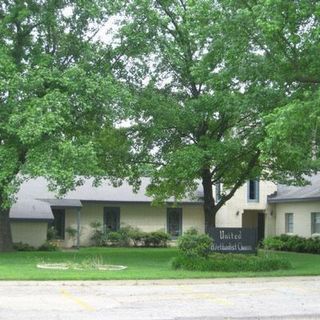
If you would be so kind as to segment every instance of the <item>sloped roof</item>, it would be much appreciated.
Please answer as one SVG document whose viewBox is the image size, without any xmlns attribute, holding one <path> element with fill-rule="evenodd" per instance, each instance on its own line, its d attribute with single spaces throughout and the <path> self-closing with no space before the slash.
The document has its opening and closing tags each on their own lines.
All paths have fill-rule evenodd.
<svg viewBox="0 0 320 320">
<path fill-rule="evenodd" d="M 114 187 L 108 180 L 103 181 L 100 186 L 94 187 L 93 184 L 93 178 L 84 180 L 84 184 L 78 187 L 74 190 L 67 193 L 62 199 L 67 200 L 93 201 L 108 202 L 145 202 L 150 203 L 153 199 L 145 194 L 146 189 L 150 182 L 150 178 L 141 178 L 141 188 L 135 193 L 130 185 L 124 181 L 122 185 L 118 187 Z M 44 199 L 49 200 L 57 199 L 54 193 L 49 191 L 47 187 L 48 184 L 46 179 L 39 177 L 41 178 L 32 179 L 27 181 L 22 184 L 17 195 L 18 199 Z M 186 198 L 179 201 L 182 203 L 197 203 L 202 202 L 198 199 L 202 196 L 202 191 L 197 190 L 193 198 Z M 174 202 L 173 197 L 167 201 L 170 202 Z"/>
<path fill-rule="evenodd" d="M 43 201 L 32 199 L 21 199 L 16 202 L 10 209 L 10 219 L 15 220 L 41 220 L 46 221 L 53 220 L 53 216 L 51 208 L 49 203 Z"/>
<path fill-rule="evenodd" d="M 35 179 L 31 179 L 23 182 L 17 195 L 17 201 L 12 207 L 10 211 L 10 219 L 51 220 L 53 219 L 51 207 L 74 207 L 72 208 L 82 207 L 82 201 L 101 202 L 118 202 L 141 203 L 149 203 L 153 200 L 145 194 L 147 186 L 150 182 L 150 178 L 141 178 L 141 188 L 135 193 L 132 188 L 126 181 L 121 186 L 115 187 L 107 180 L 103 181 L 98 187 L 93 187 L 93 179 L 86 179 L 83 185 L 78 187 L 74 190 L 69 192 L 62 198 L 57 198 L 54 193 L 48 190 L 48 181 L 44 178 L 40 177 Z M 200 199 L 202 195 L 201 191 L 197 190 L 194 197 L 183 199 L 180 203 L 188 204 L 203 203 Z M 167 202 L 174 202 L 173 197 Z"/>
<path fill-rule="evenodd" d="M 51 207 L 57 207 L 74 208 L 81 208 L 82 206 L 82 204 L 80 200 L 70 199 L 42 199 L 42 201 L 44 201 L 48 203 Z"/>
<path fill-rule="evenodd" d="M 310 184 L 303 186 L 294 186 L 278 185 L 276 193 L 272 195 L 268 196 L 268 203 L 288 202 L 307 201 L 320 200 L 320 174 L 317 174 L 307 178 Z"/>
</svg>

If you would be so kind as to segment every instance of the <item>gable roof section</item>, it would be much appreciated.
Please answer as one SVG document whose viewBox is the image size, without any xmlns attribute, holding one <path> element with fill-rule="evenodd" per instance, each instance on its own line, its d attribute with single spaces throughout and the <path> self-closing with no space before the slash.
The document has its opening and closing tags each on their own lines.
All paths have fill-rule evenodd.
<svg viewBox="0 0 320 320">
<path fill-rule="evenodd" d="M 83 185 L 78 187 L 74 190 L 69 192 L 62 198 L 56 198 L 55 193 L 48 190 L 48 181 L 44 178 L 41 177 L 34 179 L 23 182 L 17 195 L 17 202 L 10 208 L 10 220 L 28 220 L 32 221 L 39 220 L 48 221 L 53 219 L 51 207 L 72 208 L 78 208 L 82 207 L 82 202 L 98 202 L 129 203 L 151 203 L 152 198 L 145 195 L 146 189 L 150 182 L 150 178 L 142 178 L 141 186 L 137 193 L 134 193 L 131 186 L 125 181 L 120 187 L 115 187 L 107 180 L 103 181 L 101 185 L 97 187 L 93 187 L 93 179 L 86 179 Z M 197 190 L 194 197 L 184 199 L 179 203 L 188 204 L 197 204 L 202 203 L 201 197 L 203 192 Z M 173 197 L 167 202 L 174 202 Z"/>
<path fill-rule="evenodd" d="M 273 203 L 307 201 L 315 201 L 320 200 L 320 173 L 307 178 L 310 182 L 310 184 L 303 186 L 294 186 L 278 185 L 277 191 L 275 194 L 268 196 L 268 203 Z"/>
<path fill-rule="evenodd" d="M 76 200 L 84 201 L 107 202 L 135 202 L 142 203 L 140 202 L 151 203 L 153 199 L 145 194 L 146 189 L 150 182 L 150 178 L 141 178 L 141 186 L 137 193 L 133 192 L 132 188 L 125 180 L 122 185 L 118 187 L 114 187 L 108 180 L 103 181 L 98 187 L 93 187 L 93 178 L 84 180 L 84 184 L 69 192 L 61 199 L 57 199 L 54 193 L 49 191 L 47 187 L 48 184 L 46 179 L 39 177 L 41 178 L 32 179 L 27 181 L 22 184 L 17 195 L 18 199 L 33 199 L 44 200 L 54 203 L 53 199 L 59 200 L 78 201 Z M 201 197 L 202 193 L 199 188 L 196 192 L 194 197 L 182 199 L 179 203 L 202 203 Z M 174 198 L 170 198 L 167 202 L 174 202 Z"/>
</svg>

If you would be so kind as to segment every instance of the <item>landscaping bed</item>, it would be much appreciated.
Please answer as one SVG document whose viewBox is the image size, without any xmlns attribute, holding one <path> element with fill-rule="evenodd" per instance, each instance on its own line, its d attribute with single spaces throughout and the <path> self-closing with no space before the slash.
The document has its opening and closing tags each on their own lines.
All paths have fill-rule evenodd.
<svg viewBox="0 0 320 320">
<path fill-rule="evenodd" d="M 183 269 L 193 271 L 205 271 L 228 272 L 257 272 L 281 270 L 287 270 L 292 268 L 292 265 L 289 260 L 283 257 L 280 257 L 273 254 L 260 253 L 259 255 L 227 254 L 214 254 L 210 255 L 206 258 L 192 257 L 188 257 L 180 255 L 173 259 L 173 269 Z"/>
</svg>

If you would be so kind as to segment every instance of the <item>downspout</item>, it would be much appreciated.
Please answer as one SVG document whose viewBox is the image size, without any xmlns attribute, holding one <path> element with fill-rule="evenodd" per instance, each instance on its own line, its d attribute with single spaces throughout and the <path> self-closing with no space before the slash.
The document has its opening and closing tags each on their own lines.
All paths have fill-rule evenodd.
<svg viewBox="0 0 320 320">
<path fill-rule="evenodd" d="M 77 210 L 77 243 L 76 245 L 78 250 L 80 247 L 80 227 L 81 211 L 81 207 L 78 207 Z"/>
</svg>

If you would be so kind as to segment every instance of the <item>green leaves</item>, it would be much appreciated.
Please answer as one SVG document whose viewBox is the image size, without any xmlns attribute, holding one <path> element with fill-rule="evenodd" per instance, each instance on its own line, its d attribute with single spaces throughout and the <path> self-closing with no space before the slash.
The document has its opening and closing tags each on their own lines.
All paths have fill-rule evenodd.
<svg viewBox="0 0 320 320">
<path fill-rule="evenodd" d="M 266 118 L 267 124 L 267 138 L 260 146 L 263 151 L 262 156 L 272 170 L 269 174 L 285 182 L 291 182 L 295 179 L 300 180 L 303 175 L 319 170 L 320 162 L 319 160 L 320 156 L 319 148 L 320 142 L 320 134 L 319 130 L 320 126 L 319 91 L 317 93 L 308 97 L 306 101 L 300 100 L 294 100 L 284 107 L 278 109 Z"/>
<path fill-rule="evenodd" d="M 50 177 L 66 189 L 71 188 L 77 174 L 104 176 L 137 181 L 142 172 L 148 172 L 154 180 L 148 192 L 161 201 L 172 195 L 179 199 L 195 188 L 196 181 L 203 178 L 203 172 L 210 170 L 211 184 L 221 180 L 233 191 L 247 179 L 258 175 L 265 169 L 268 177 L 296 176 L 318 168 L 319 129 L 318 94 L 320 64 L 318 57 L 320 35 L 319 18 L 319 4 L 315 1 L 304 0 L 287 2 L 275 0 L 243 1 L 227 0 L 185 0 L 77 1 L 45 1 L 32 0 L 22 3 L 7 1 L 0 9 L 0 80 L 0 138 L 2 151 L 1 164 L 0 192 L 19 172 Z M 94 35 L 111 14 L 120 21 L 111 46 L 93 41 Z M 308 121 L 300 121 L 307 115 Z"/>
<path fill-rule="evenodd" d="M 122 85 L 117 84 L 110 72 L 110 68 L 112 56 L 108 48 L 90 39 L 95 31 L 107 17 L 106 13 L 109 9 L 104 1 L 46 1 L 31 0 L 26 2 L 7 1 L 0 9 L 1 18 L 0 23 L 0 105 L 0 201 L 10 193 L 5 191 L 17 177 L 44 176 L 51 180 L 53 186 L 60 186 L 60 191 L 64 192 L 75 185 L 78 175 L 99 175 L 106 174 L 99 166 L 95 139 L 102 128 L 112 127 L 113 123 L 123 118 L 124 110 L 119 111 L 117 105 L 123 92 Z M 103 61 L 107 56 L 111 59 Z"/>
</svg>

